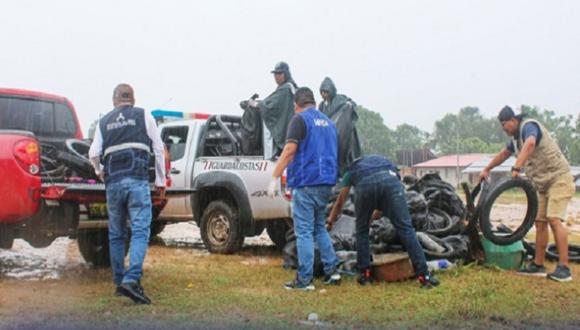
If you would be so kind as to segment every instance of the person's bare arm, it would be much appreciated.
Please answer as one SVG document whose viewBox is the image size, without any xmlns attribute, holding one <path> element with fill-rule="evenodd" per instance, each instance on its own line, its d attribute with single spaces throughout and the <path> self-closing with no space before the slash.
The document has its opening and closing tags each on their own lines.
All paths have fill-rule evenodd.
<svg viewBox="0 0 580 330">
<path fill-rule="evenodd" d="M 272 174 L 273 178 L 279 178 L 288 165 L 293 159 L 295 155 L 298 148 L 297 144 L 293 142 L 287 142 L 285 145 L 281 155 Z"/>
<path fill-rule="evenodd" d="M 327 220 L 328 229 L 332 229 L 333 223 L 337 220 L 338 216 L 342 211 L 345 202 L 348 197 L 350 189 L 350 185 L 342 188 L 332 208 L 329 216 Z"/>
<path fill-rule="evenodd" d="M 501 164 L 510 157 L 512 153 L 506 148 L 504 147 L 499 153 L 495 155 L 493 159 L 490 162 L 483 170 L 480 174 L 480 181 L 486 180 L 489 178 L 489 174 L 492 169 Z"/>
<path fill-rule="evenodd" d="M 520 169 L 524 166 L 528 159 L 530 155 L 534 152 L 536 144 L 536 138 L 533 136 L 529 136 L 526 140 L 517 158 L 515 163 L 514 168 Z M 512 171 L 512 177 L 518 177 L 520 173 L 520 171 L 516 170 L 517 171 Z"/>
</svg>

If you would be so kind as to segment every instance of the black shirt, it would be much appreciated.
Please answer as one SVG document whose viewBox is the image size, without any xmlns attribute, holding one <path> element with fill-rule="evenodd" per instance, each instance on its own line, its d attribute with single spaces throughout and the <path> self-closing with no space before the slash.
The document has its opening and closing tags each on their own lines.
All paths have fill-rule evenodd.
<svg viewBox="0 0 580 330">
<path fill-rule="evenodd" d="M 301 140 L 303 140 L 306 136 L 306 125 L 304 119 L 298 114 L 294 114 L 290 121 L 287 132 L 286 143 L 292 142 L 293 143 L 299 144 Z"/>
</svg>

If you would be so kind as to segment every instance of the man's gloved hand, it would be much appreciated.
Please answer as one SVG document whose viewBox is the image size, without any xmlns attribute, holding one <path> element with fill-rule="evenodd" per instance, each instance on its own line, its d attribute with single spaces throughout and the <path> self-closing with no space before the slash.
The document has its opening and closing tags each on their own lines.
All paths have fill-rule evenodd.
<svg viewBox="0 0 580 330">
<path fill-rule="evenodd" d="M 278 178 L 272 177 L 270 181 L 268 186 L 267 193 L 268 197 L 272 198 L 273 199 L 275 197 L 276 193 L 277 186 L 278 180 L 279 182 Z"/>
<path fill-rule="evenodd" d="M 257 108 L 258 106 L 258 102 L 255 100 L 251 99 L 247 101 L 249 103 L 247 103 L 250 107 Z"/>
</svg>

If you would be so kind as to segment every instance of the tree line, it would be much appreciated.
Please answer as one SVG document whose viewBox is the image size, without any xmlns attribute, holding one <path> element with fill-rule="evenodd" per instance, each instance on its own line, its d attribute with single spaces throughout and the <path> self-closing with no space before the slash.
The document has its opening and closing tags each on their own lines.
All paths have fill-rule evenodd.
<svg viewBox="0 0 580 330">
<path fill-rule="evenodd" d="M 385 125 L 383 119 L 380 114 L 359 105 L 357 110 L 359 117 L 357 127 L 363 151 L 366 154 L 373 153 L 384 154 L 394 159 L 397 151 L 402 150 L 429 148 L 439 155 L 474 153 L 496 153 L 501 150 L 508 140 L 499 123 L 495 117 L 485 117 L 477 107 L 464 107 L 457 113 L 449 113 L 435 122 L 432 134 L 422 130 L 415 126 L 404 123 L 392 129 Z M 550 131 L 571 165 L 580 165 L 580 113 L 575 119 L 573 115 L 558 115 L 553 111 L 524 105 L 521 110 L 530 117 L 538 120 Z"/>
</svg>

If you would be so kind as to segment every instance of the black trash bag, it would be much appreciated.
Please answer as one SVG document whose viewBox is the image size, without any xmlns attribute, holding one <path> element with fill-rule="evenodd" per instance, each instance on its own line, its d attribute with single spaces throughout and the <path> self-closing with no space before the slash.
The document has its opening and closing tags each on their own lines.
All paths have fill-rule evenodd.
<svg viewBox="0 0 580 330">
<path fill-rule="evenodd" d="M 297 269 L 298 267 L 297 241 L 293 229 L 291 229 L 286 233 L 287 242 L 283 250 L 283 268 L 288 269 Z M 314 264 L 314 268 L 313 273 L 316 277 L 324 275 L 323 268 L 318 248 L 315 246 Z"/>
<path fill-rule="evenodd" d="M 261 114 L 258 108 L 249 106 L 248 101 L 244 101 L 239 104 L 244 111 L 241 120 L 241 135 L 242 133 L 241 145 L 242 151 L 244 155 L 262 155 L 263 153 L 262 133 L 263 127 Z"/>
<path fill-rule="evenodd" d="M 427 203 L 423 195 L 415 191 L 409 190 L 406 193 L 406 197 L 407 203 L 414 227 L 416 231 L 423 231 L 427 229 L 427 221 L 428 208 Z"/>
<path fill-rule="evenodd" d="M 369 235 L 369 239 L 371 244 L 378 244 L 383 243 L 390 244 L 398 240 L 398 235 L 394 226 L 391 222 L 387 217 L 382 217 L 378 219 L 371 222 Z"/>
<path fill-rule="evenodd" d="M 332 235 L 331 238 L 335 251 L 356 251 L 356 238 L 353 236 L 342 235 L 338 234 L 339 235 Z"/>
<path fill-rule="evenodd" d="M 424 176 L 408 189 L 410 190 L 418 192 L 424 195 L 429 207 L 437 208 L 442 210 L 453 216 L 463 217 L 465 213 L 465 206 L 463 202 L 457 194 L 456 189 L 450 184 L 442 180 L 438 174 L 434 173 L 429 173 Z"/>
<path fill-rule="evenodd" d="M 283 250 L 283 268 L 288 269 L 297 269 L 298 265 L 297 249 L 296 244 L 296 240 L 292 240 L 294 241 L 287 241 L 287 242 Z"/>
<path fill-rule="evenodd" d="M 356 228 L 356 221 L 354 217 L 345 214 L 339 216 L 332 229 L 329 233 L 331 237 L 335 251 L 339 251 L 343 250 L 348 251 L 352 251 L 356 250 L 355 244 L 356 242 L 355 236 Z"/>
<path fill-rule="evenodd" d="M 414 175 L 404 175 L 402 179 L 403 184 L 407 187 L 409 187 L 417 183 L 418 182 L 418 178 Z"/>
<path fill-rule="evenodd" d="M 354 274 L 357 270 L 357 251 L 336 251 L 337 258 L 339 262 L 337 267 L 339 271 L 344 272 L 350 273 Z"/>
<path fill-rule="evenodd" d="M 391 248 L 390 248 L 389 244 L 388 244 L 384 242 L 380 242 L 376 243 L 371 243 L 370 246 L 370 250 L 372 254 L 381 254 L 391 252 Z"/>
</svg>

